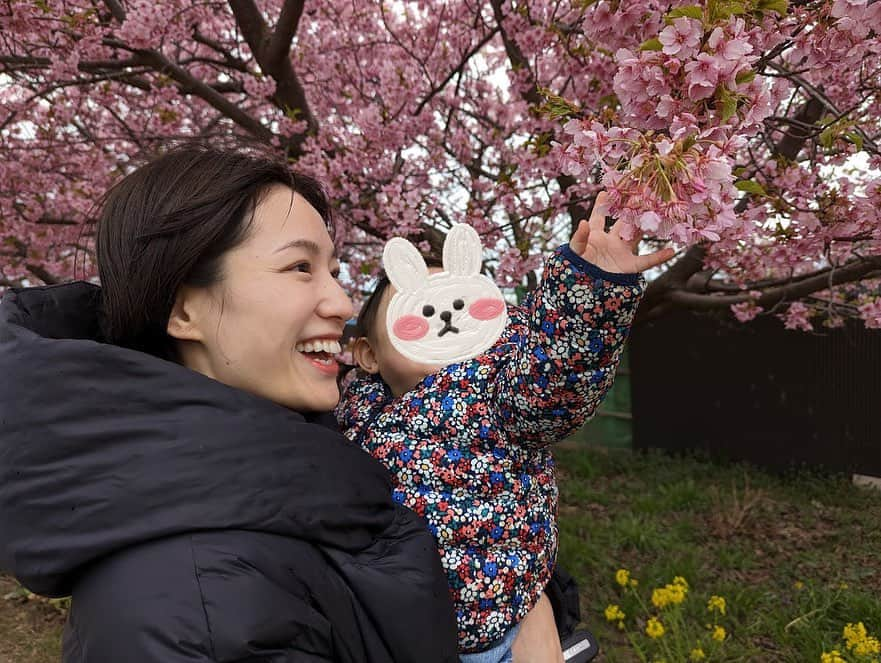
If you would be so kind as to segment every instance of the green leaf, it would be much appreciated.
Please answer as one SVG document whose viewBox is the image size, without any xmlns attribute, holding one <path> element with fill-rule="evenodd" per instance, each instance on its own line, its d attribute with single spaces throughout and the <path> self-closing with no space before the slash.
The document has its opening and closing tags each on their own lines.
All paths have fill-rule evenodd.
<svg viewBox="0 0 881 663">
<path fill-rule="evenodd" d="M 737 96 L 728 91 L 726 88 L 722 87 L 719 99 L 721 103 L 721 118 L 723 122 L 735 115 L 737 108 Z"/>
<path fill-rule="evenodd" d="M 735 80 L 738 85 L 751 82 L 755 79 L 756 75 L 755 71 L 750 69 L 741 72 L 737 74 Z"/>
<path fill-rule="evenodd" d="M 786 16 L 788 12 L 788 0 L 759 0 L 757 7 L 760 11 L 767 12 L 771 11 L 775 12 L 781 16 Z"/>
<path fill-rule="evenodd" d="M 856 146 L 858 151 L 862 151 L 863 147 L 863 138 L 857 132 L 849 131 L 845 133 L 844 132 L 843 137 L 851 142 Z"/>
<path fill-rule="evenodd" d="M 766 191 L 761 184 L 753 180 L 739 180 L 734 183 L 735 188 L 741 191 L 753 194 L 764 196 L 768 195 Z"/>
<path fill-rule="evenodd" d="M 579 107 L 560 96 L 553 94 L 548 88 L 539 88 L 538 92 L 544 97 L 545 102 L 539 105 L 536 110 L 541 115 L 550 119 L 578 116 L 582 110 Z"/>
<path fill-rule="evenodd" d="M 715 16 L 712 17 L 716 20 L 722 20 L 730 18 L 732 15 L 737 16 L 745 14 L 746 10 L 744 3 L 735 1 L 729 2 L 719 2 L 715 8 Z"/>
<path fill-rule="evenodd" d="M 818 138 L 818 143 L 823 147 L 828 149 L 831 148 L 836 137 L 837 127 L 833 124 L 824 129 L 820 134 Z"/>
<path fill-rule="evenodd" d="M 658 38 L 652 38 L 647 40 L 640 45 L 639 50 L 644 51 L 660 51 L 663 49 L 663 45 Z"/>
<path fill-rule="evenodd" d="M 670 21 L 676 18 L 683 17 L 691 18 L 703 21 L 703 10 L 700 6 L 692 5 L 690 6 L 685 6 L 676 8 L 670 11 L 666 15 L 666 19 Z"/>
</svg>

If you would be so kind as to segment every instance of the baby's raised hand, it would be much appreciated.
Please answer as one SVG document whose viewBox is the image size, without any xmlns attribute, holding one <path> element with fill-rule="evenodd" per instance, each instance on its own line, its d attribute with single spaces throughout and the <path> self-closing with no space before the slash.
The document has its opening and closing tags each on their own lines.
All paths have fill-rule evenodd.
<svg viewBox="0 0 881 663">
<path fill-rule="evenodd" d="M 672 248 L 665 248 L 646 255 L 637 255 L 641 233 L 632 240 L 625 240 L 620 236 L 621 222 L 617 220 L 607 233 L 605 229 L 605 218 L 608 211 L 608 193 L 599 192 L 589 221 L 581 221 L 570 241 L 570 248 L 581 257 L 607 272 L 616 273 L 631 273 L 640 272 L 664 263 L 676 253 Z"/>
</svg>

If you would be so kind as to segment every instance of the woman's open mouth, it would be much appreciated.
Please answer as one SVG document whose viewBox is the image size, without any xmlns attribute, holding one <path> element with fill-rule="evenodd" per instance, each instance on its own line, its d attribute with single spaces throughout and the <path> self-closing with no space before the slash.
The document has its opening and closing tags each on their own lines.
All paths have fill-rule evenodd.
<svg viewBox="0 0 881 663">
<path fill-rule="evenodd" d="M 336 357 L 342 350 L 340 343 L 336 340 L 318 339 L 298 343 L 295 347 L 295 350 L 303 355 L 306 360 L 315 368 L 326 375 L 335 376 L 339 373 L 339 364 Z"/>
</svg>

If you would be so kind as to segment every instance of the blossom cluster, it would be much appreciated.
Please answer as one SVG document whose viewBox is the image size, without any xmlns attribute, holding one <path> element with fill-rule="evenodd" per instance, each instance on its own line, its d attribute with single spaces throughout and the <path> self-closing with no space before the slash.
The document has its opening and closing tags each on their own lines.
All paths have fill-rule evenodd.
<svg viewBox="0 0 881 663">
<path fill-rule="evenodd" d="M 616 52 L 617 71 L 613 87 L 621 108 L 615 125 L 588 118 L 570 120 L 563 129 L 569 137 L 560 157 L 568 173 L 583 176 L 600 164 L 603 184 L 612 194 L 612 213 L 640 232 L 689 244 L 701 241 L 717 241 L 723 236 L 744 237 L 750 226 L 738 221 L 733 209 L 738 196 L 732 169 L 735 158 L 771 111 L 786 89 L 755 73 L 753 66 L 758 57 L 756 44 L 771 48 L 775 45 L 764 32 L 762 22 L 749 26 L 741 15 L 715 16 L 697 6 L 669 11 L 665 26 L 638 51 L 622 48 Z"/>
</svg>

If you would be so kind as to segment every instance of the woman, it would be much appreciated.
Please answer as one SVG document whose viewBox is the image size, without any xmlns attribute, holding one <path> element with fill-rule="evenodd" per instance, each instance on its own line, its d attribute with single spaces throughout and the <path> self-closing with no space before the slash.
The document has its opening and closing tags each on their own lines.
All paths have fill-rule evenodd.
<svg viewBox="0 0 881 663">
<path fill-rule="evenodd" d="M 97 258 L 102 287 L 78 283 L 8 292 L 0 307 L 0 565 L 33 591 L 51 596 L 74 595 L 64 640 L 66 663 L 214 661 L 455 661 L 456 629 L 445 580 L 426 524 L 392 501 L 389 479 L 381 466 L 330 428 L 324 415 L 338 402 L 334 354 L 352 305 L 338 283 L 328 203 L 314 181 L 291 173 L 284 164 L 234 151 L 189 146 L 173 150 L 123 179 L 107 196 L 97 225 Z"/>
</svg>

